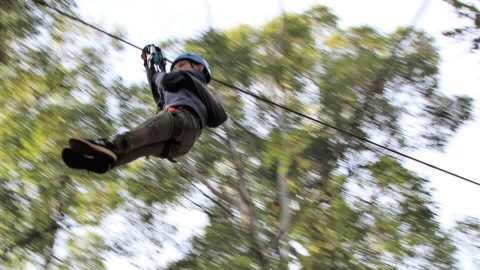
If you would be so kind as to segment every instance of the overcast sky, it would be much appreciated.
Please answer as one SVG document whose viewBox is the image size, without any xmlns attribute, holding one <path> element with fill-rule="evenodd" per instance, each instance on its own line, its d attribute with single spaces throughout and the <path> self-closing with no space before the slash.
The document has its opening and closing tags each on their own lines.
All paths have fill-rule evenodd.
<svg viewBox="0 0 480 270">
<path fill-rule="evenodd" d="M 227 29 L 242 23 L 259 26 L 281 13 L 280 0 L 245 0 L 239 1 L 217 0 L 145 0 L 141 1 L 113 0 L 79 0 L 79 8 L 82 18 L 111 31 L 115 25 L 122 28 L 128 33 L 126 39 L 139 46 L 158 42 L 167 38 L 179 38 L 193 36 L 211 25 L 216 28 Z M 453 95 L 466 94 L 475 98 L 474 114 L 478 119 L 480 92 L 480 51 L 475 54 L 469 52 L 469 44 L 466 40 L 462 43 L 442 36 L 441 32 L 462 24 L 450 7 L 440 0 L 431 0 L 417 25 L 435 37 L 441 54 L 440 87 L 444 93 Z M 385 33 L 393 31 L 396 27 L 409 25 L 424 0 L 364 0 L 360 1 L 336 0 L 317 1 L 309 0 L 282 0 L 286 11 L 300 12 L 315 4 L 321 4 L 329 7 L 339 17 L 341 26 L 346 27 L 367 24 Z M 480 218 L 480 187 L 465 182 L 421 165 L 409 163 L 409 167 L 419 174 L 430 177 L 435 192 L 434 196 L 440 207 L 440 219 L 445 226 L 450 226 L 454 220 L 468 215 Z M 477 119 L 461 129 L 448 146 L 446 153 L 426 151 L 410 153 L 414 156 L 474 180 L 480 182 L 479 164 L 480 140 L 480 121 Z M 128 48 L 123 52 L 122 65 L 116 66 L 116 72 L 128 82 L 144 81 L 145 77 L 137 49 Z"/>
</svg>

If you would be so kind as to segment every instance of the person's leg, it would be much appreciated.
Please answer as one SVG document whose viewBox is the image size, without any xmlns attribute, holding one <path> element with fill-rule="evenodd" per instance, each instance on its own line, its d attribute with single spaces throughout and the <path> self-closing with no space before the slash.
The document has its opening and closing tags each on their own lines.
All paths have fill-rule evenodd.
<svg viewBox="0 0 480 270">
<path fill-rule="evenodd" d="M 115 148 L 115 153 L 118 155 L 144 148 L 146 146 L 158 144 L 158 143 L 168 141 L 172 136 L 176 124 L 178 127 L 178 120 L 172 113 L 165 111 L 160 111 L 158 114 L 144 122 L 138 126 L 124 133 L 116 135 L 111 141 Z M 158 150 L 158 147 L 153 147 Z"/>
<path fill-rule="evenodd" d="M 164 147 L 164 142 L 159 142 L 159 143 L 148 145 L 143 146 L 129 151 L 118 154 L 115 166 L 116 167 L 129 163 L 139 158 L 147 156 L 155 156 L 159 155 L 162 151 Z"/>
<path fill-rule="evenodd" d="M 175 129 L 173 133 L 174 138 L 170 137 L 156 143 L 143 145 L 139 147 L 118 153 L 117 158 L 116 167 L 130 162 L 138 158 L 146 156 L 159 156 L 164 149 L 165 143 L 170 140 L 173 140 L 168 157 L 178 157 L 184 155 L 190 150 L 201 133 L 201 125 L 197 116 L 188 110 L 182 109 L 178 109 L 175 115 L 168 113 L 172 119 L 172 128 Z M 136 128 L 134 133 L 132 133 L 127 137 L 132 141 L 131 135 L 147 137 L 142 130 L 144 128 Z"/>
<path fill-rule="evenodd" d="M 112 140 L 103 139 L 91 140 L 71 138 L 69 141 L 70 149 L 74 151 L 66 151 L 62 157 L 68 166 L 74 168 L 81 166 L 88 170 L 95 171 L 106 171 L 112 168 L 132 161 L 142 156 L 157 155 L 163 151 L 164 142 L 170 139 L 173 133 L 177 133 L 183 124 L 180 118 L 167 111 L 162 111 L 128 132 L 116 135 Z M 75 153 L 83 158 L 71 157 Z"/>
<path fill-rule="evenodd" d="M 201 125 L 197 116 L 188 110 L 184 109 L 179 109 L 175 115 L 166 111 L 162 111 L 152 118 L 146 121 L 130 131 L 115 136 L 112 141 L 104 140 L 106 139 L 96 140 L 102 143 L 81 139 L 70 139 L 70 146 L 73 151 L 66 154 L 74 153 L 82 157 L 81 161 L 77 156 L 67 159 L 64 158 L 64 161 L 76 162 L 80 164 L 66 164 L 75 169 L 81 165 L 83 169 L 92 170 L 90 167 L 94 168 L 96 172 L 103 173 L 112 168 L 123 165 L 143 156 L 159 156 L 164 149 L 165 143 L 173 138 L 174 142 L 167 156 L 172 157 L 182 156 L 187 153 L 201 134 Z M 114 155 L 114 161 L 109 154 Z"/>
<path fill-rule="evenodd" d="M 182 131 L 175 139 L 175 143 L 171 149 L 169 155 L 169 157 L 175 158 L 184 155 L 190 151 L 194 144 L 201 134 L 202 130 L 200 121 L 196 115 L 190 111 L 185 109 L 180 109 L 178 115 L 178 116 L 182 118 L 183 126 Z"/>
</svg>

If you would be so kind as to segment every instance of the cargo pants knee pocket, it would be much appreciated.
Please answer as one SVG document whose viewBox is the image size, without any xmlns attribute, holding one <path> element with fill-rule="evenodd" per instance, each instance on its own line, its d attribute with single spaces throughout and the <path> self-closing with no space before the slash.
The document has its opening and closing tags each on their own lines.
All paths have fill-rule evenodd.
<svg viewBox="0 0 480 270">
<path fill-rule="evenodd" d="M 192 148 L 196 141 L 199 137 L 201 133 L 201 127 L 198 118 L 192 113 L 188 111 L 181 111 L 174 116 L 174 124 L 175 129 L 179 129 L 180 131 L 177 136 L 171 136 L 174 141 L 173 145 L 170 150 L 169 157 L 175 158 L 186 154 Z"/>
</svg>

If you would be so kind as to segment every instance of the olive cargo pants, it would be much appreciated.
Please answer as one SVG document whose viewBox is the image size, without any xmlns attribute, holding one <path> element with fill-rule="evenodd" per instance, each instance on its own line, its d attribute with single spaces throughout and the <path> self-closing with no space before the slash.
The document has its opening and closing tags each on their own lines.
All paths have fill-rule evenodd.
<svg viewBox="0 0 480 270">
<path fill-rule="evenodd" d="M 196 114 L 184 107 L 178 107 L 175 112 L 170 112 L 163 110 L 157 113 L 154 117 L 149 119 L 133 129 L 124 133 L 115 136 L 112 140 L 112 142 L 116 148 L 117 159 L 115 167 L 131 162 L 138 158 L 146 156 L 160 156 L 167 142 L 172 141 L 169 151 L 167 154 L 169 158 L 173 158 L 181 156 L 187 153 L 193 146 L 195 142 L 199 137 L 202 130 L 200 121 Z"/>
</svg>

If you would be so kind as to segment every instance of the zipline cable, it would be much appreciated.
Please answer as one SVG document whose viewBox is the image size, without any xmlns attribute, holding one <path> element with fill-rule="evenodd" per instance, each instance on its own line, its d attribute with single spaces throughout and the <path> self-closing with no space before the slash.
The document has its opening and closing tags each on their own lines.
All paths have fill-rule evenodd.
<svg viewBox="0 0 480 270">
<path fill-rule="evenodd" d="M 480 186 L 480 183 L 476 182 L 472 180 L 429 163 L 413 157 L 407 154 L 398 151 L 386 146 L 377 143 L 371 140 L 362 137 L 358 135 L 325 122 L 307 115 L 285 106 L 274 102 L 268 99 L 256 94 L 251 92 L 235 86 L 223 81 L 213 78 L 211 80 L 243 93 L 251 96 L 273 106 L 279 107 L 291 113 L 296 115 L 310 120 L 314 122 L 350 136 L 373 145 L 377 147 L 388 151 L 395 154 L 411 160 L 429 167 L 440 171 L 469 182 L 476 185 Z"/>
<path fill-rule="evenodd" d="M 125 43 L 131 46 L 140 50 L 142 50 L 142 48 L 118 36 L 110 33 L 106 31 L 77 17 L 76 17 L 56 8 L 43 1 L 39 0 L 31 0 L 34 2 L 41 5 L 51 9 L 60 14 L 70 19 L 81 23 L 98 31 L 112 38 Z"/>
<path fill-rule="evenodd" d="M 473 180 L 437 166 L 391 148 L 362 137 L 352 132 L 342 129 L 313 117 L 312 117 L 283 105 L 277 103 L 259 95 L 226 82 L 212 77 L 212 81 L 216 82 L 232 89 L 253 97 L 267 104 L 281 108 L 291 113 L 332 129 L 357 139 L 368 143 L 382 149 L 415 162 L 426 166 L 452 176 L 475 185 L 480 186 L 480 182 L 473 181 Z M 142 50 L 142 48 L 116 35 L 111 34 L 106 31 L 79 18 L 62 11 L 41 0 L 31 0 L 34 2 L 51 9 L 60 14 L 94 29 L 112 38 L 122 42 L 140 50 Z M 416 19 L 417 21 L 420 15 L 416 15 Z M 173 62 L 167 59 L 165 59 L 171 63 Z"/>
</svg>

